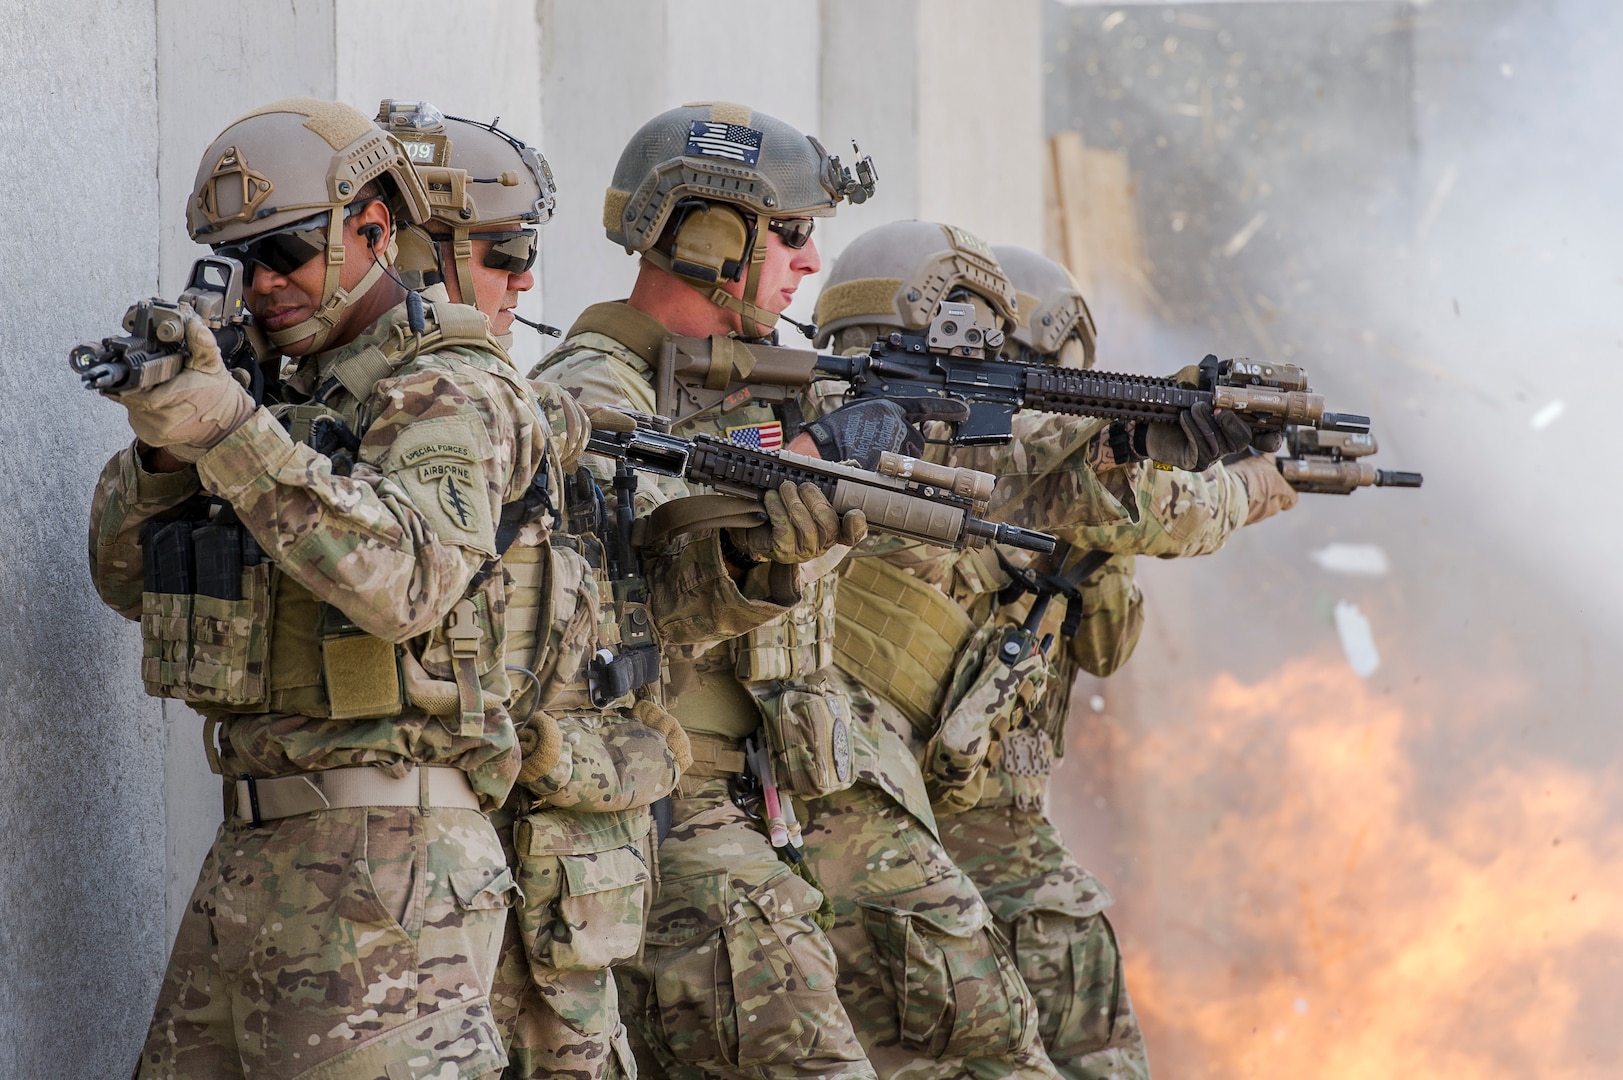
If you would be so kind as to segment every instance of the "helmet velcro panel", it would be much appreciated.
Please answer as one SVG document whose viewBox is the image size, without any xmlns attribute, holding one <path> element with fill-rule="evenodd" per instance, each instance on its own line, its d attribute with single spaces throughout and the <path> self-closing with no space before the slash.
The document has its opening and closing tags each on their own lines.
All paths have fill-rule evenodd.
<svg viewBox="0 0 1623 1080">
<path fill-rule="evenodd" d="M 712 122 L 752 127 L 753 110 L 746 106 L 731 102 L 696 102 L 686 107 L 709 107 L 710 113 L 709 118 Z"/>
<path fill-rule="evenodd" d="M 334 151 L 341 150 L 374 126 L 362 113 L 343 103 L 326 101 L 309 97 L 294 97 L 277 101 L 239 117 L 236 124 L 254 117 L 275 113 L 290 113 L 305 117 L 304 126 L 324 139 Z"/>
<path fill-rule="evenodd" d="M 608 189 L 605 194 L 603 213 L 603 227 L 611 233 L 620 228 L 622 216 L 631 193 Z"/>
<path fill-rule="evenodd" d="M 838 322 L 845 323 L 855 320 L 893 325 L 897 322 L 898 294 L 905 284 L 901 279 L 871 278 L 841 283 L 824 289 L 817 300 L 814 320 L 820 327 Z"/>
</svg>

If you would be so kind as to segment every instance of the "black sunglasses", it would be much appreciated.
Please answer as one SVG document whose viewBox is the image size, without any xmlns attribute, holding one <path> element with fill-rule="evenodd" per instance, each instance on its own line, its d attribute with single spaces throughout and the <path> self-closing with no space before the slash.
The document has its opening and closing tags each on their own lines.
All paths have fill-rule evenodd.
<svg viewBox="0 0 1623 1080">
<path fill-rule="evenodd" d="M 815 227 L 815 218 L 792 218 L 790 219 L 769 219 L 768 229 L 779 236 L 787 247 L 798 250 L 804 248 L 811 238 Z"/>
<path fill-rule="evenodd" d="M 470 240 L 496 241 L 481 260 L 484 267 L 513 274 L 521 274 L 531 269 L 537 259 L 539 248 L 538 235 L 533 229 L 512 230 L 468 233 Z"/>
<path fill-rule="evenodd" d="M 278 275 L 285 277 L 325 250 L 331 212 L 324 212 L 278 230 L 239 242 L 214 246 L 214 254 L 235 259 L 243 264 L 245 284 L 251 284 L 256 265 L 261 265 Z M 367 199 L 345 207 L 345 220 L 376 199 Z"/>
</svg>

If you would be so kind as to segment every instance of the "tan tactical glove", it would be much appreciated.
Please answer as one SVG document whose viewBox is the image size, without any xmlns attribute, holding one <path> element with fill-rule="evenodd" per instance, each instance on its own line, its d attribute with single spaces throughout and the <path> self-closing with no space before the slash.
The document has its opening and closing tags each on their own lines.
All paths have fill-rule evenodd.
<svg viewBox="0 0 1623 1080">
<path fill-rule="evenodd" d="M 1050 667 L 1049 656 L 1036 649 L 1011 667 L 1000 658 L 1002 630 L 994 627 L 980 652 L 980 670 L 968 688 L 944 714 L 926 749 L 925 772 L 926 788 L 936 812 L 946 814 L 962 812 L 979 802 L 987 752 L 994 738 L 1010 730 L 1017 719 L 1042 691 Z"/>
<path fill-rule="evenodd" d="M 1248 514 L 1245 524 L 1251 525 L 1294 507 L 1300 496 L 1279 472 L 1276 460 L 1270 453 L 1243 458 L 1225 467 L 1241 479 L 1245 486 L 1248 498 Z"/>
<path fill-rule="evenodd" d="M 726 533 L 738 551 L 748 559 L 786 564 L 800 564 L 818 558 L 836 544 L 855 546 L 867 536 L 866 518 L 861 510 L 854 509 L 838 517 L 820 489 L 813 483 L 795 484 L 786 480 L 777 491 L 768 491 L 763 498 L 763 506 L 768 517 L 768 523 L 748 529 L 730 529 Z"/>
<path fill-rule="evenodd" d="M 212 332 L 200 317 L 188 310 L 184 311 L 186 360 L 182 370 L 173 378 L 152 388 L 107 395 L 127 408 L 131 426 L 142 445 L 164 448 L 181 461 L 194 462 L 248 419 L 256 407 L 248 393 L 227 370 Z"/>
</svg>

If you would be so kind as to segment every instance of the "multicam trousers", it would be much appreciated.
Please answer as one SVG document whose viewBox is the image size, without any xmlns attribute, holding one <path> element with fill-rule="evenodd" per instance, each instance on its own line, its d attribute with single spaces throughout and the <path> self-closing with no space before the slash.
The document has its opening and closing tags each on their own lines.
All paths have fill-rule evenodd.
<svg viewBox="0 0 1623 1080">
<path fill-rule="evenodd" d="M 1147 1080 L 1149 1074 L 1145 1045 L 1126 989 L 1116 937 L 1103 911 L 1113 900 L 1103 886 L 1072 857 L 1057 829 L 1040 811 L 983 806 L 941 818 L 943 840 L 960 867 L 973 879 L 1012 945 L 1021 976 L 1036 998 L 1043 1042 L 1056 1068 L 1068 1080 Z"/>
<path fill-rule="evenodd" d="M 861 785 L 807 802 L 806 850 L 819 882 L 834 900 L 836 924 L 828 936 L 838 957 L 840 997 L 881 1077 L 1012 1077 L 1053 1080 L 1056 1075 L 1039 1042 L 1036 1005 L 1017 972 L 1006 941 L 970 879 L 956 865 L 928 826 L 875 786 Z"/>
<path fill-rule="evenodd" d="M 226 823 L 208 854 L 177 936 L 137 1075 L 148 1080 L 493 1080 L 505 1063 L 488 999 L 513 884 L 494 831 L 484 815 L 468 808 L 354 807 L 285 818 L 254 828 Z"/>
<path fill-rule="evenodd" d="M 823 897 L 779 859 L 758 823 L 731 802 L 725 778 L 685 784 L 688 796 L 674 798 L 673 829 L 658 845 L 659 889 L 648 925 L 642 963 L 617 969 L 622 1006 L 644 1074 L 693 1080 L 705 1076 L 774 1080 L 817 1077 L 832 1080 L 875 1077 L 837 995 L 833 950 L 813 920 Z"/>
<path fill-rule="evenodd" d="M 636 956 L 653 891 L 649 869 L 651 824 L 647 808 L 589 814 L 543 808 L 512 823 L 505 809 L 497 824 L 521 893 L 507 923 L 492 1003 L 510 1058 L 503 1080 L 529 1080 L 557 1076 L 578 1080 L 635 1080 L 637 1074 L 625 1028 L 620 1019 L 617 985 L 610 965 Z"/>
</svg>

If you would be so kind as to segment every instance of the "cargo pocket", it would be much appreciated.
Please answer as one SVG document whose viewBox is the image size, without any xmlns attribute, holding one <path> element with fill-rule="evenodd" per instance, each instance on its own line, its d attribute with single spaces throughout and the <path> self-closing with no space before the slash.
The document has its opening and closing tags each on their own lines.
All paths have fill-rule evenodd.
<svg viewBox="0 0 1623 1080">
<path fill-rule="evenodd" d="M 649 1006 L 676 1060 L 699 1067 L 721 1062 L 744 1068 L 796 1058 L 819 1042 L 818 1017 L 829 1005 L 837 1009 L 834 954 L 811 918 L 821 903 L 821 894 L 787 869 L 764 882 L 735 893 L 726 872 L 663 881 L 647 936 L 646 964 L 655 990 Z"/>
<path fill-rule="evenodd" d="M 935 1058 L 968 1055 L 1001 1056 L 1026 1049 L 1035 1036 L 1035 1004 L 1016 974 L 1012 956 L 983 903 L 966 908 L 958 900 L 958 889 L 946 894 L 937 882 L 909 894 L 885 897 L 883 901 L 861 901 L 865 926 L 881 963 L 888 974 L 902 1043 Z"/>
<path fill-rule="evenodd" d="M 560 856 L 561 891 L 554 905 L 554 918 L 544 958 L 554 968 L 565 970 L 599 970 L 635 956 L 641 944 L 650 874 L 639 852 L 628 846 L 592 854 Z"/>
<path fill-rule="evenodd" d="M 190 658 L 190 627 L 193 596 L 189 594 L 150 592 L 142 593 L 142 634 L 143 642 L 142 675 L 145 691 L 150 696 L 184 698 L 188 695 Z"/>
<path fill-rule="evenodd" d="M 848 699 L 835 689 L 813 683 L 760 698 L 772 751 L 775 777 L 781 791 L 807 799 L 826 795 L 849 788 L 855 779 Z"/>
<path fill-rule="evenodd" d="M 1115 1034 L 1123 1000 L 1123 970 L 1113 930 L 1103 912 L 1080 917 L 1068 911 L 1039 908 L 1025 912 L 1013 925 L 1017 961 L 1023 980 L 1042 1003 L 1042 1036 L 1045 1046 L 1079 1056 L 1110 1046 Z"/>
</svg>

